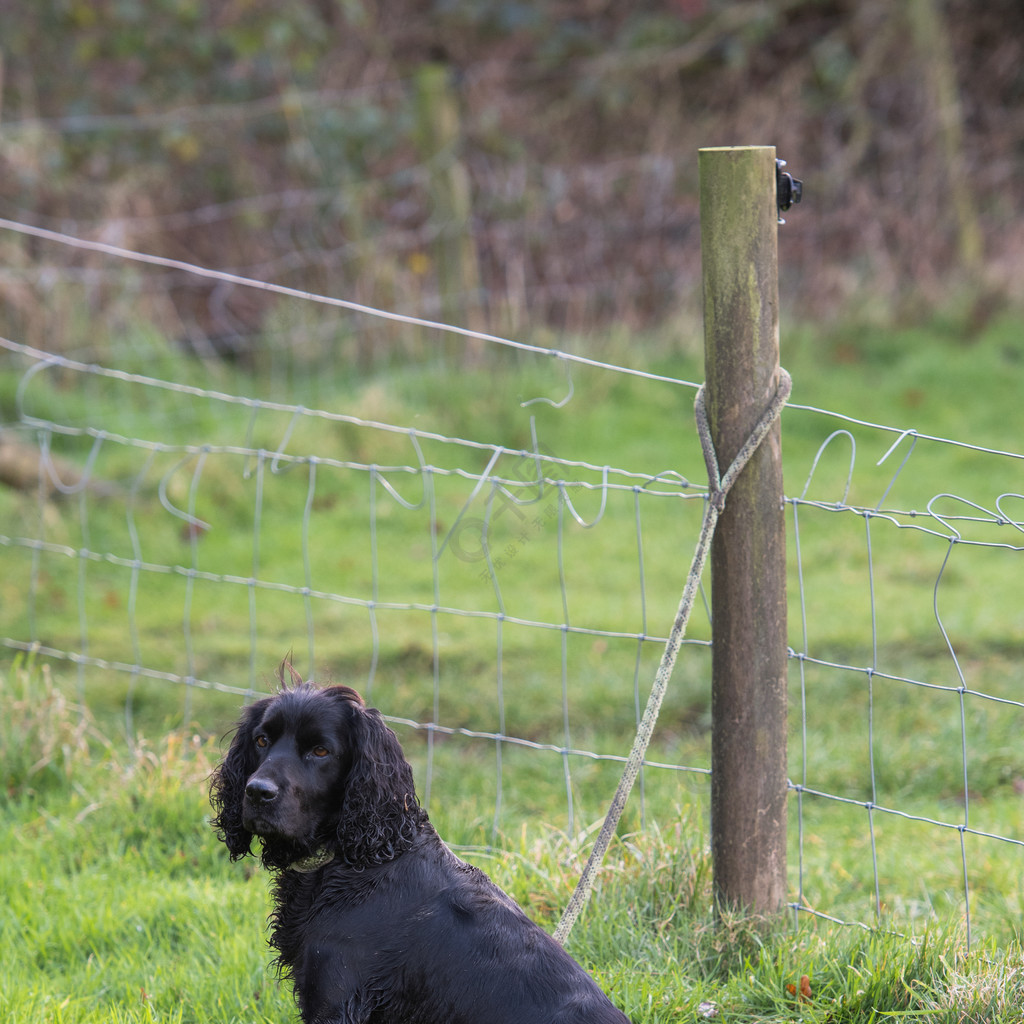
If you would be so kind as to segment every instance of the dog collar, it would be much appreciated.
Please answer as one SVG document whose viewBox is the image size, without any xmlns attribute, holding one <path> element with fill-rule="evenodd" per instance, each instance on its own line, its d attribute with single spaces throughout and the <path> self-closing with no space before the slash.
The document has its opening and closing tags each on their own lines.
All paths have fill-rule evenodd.
<svg viewBox="0 0 1024 1024">
<path fill-rule="evenodd" d="M 288 865 L 285 869 L 302 873 L 309 873 L 319 869 L 332 861 L 336 855 L 324 846 L 307 856 L 299 859 Z"/>
</svg>

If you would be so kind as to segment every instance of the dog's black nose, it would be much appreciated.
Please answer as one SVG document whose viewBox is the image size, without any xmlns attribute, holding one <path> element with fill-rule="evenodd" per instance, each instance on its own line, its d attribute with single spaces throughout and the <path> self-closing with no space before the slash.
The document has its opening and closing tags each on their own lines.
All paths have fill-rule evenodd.
<svg viewBox="0 0 1024 1024">
<path fill-rule="evenodd" d="M 263 778 L 253 778 L 248 781 L 245 792 L 248 799 L 255 804 L 269 803 L 277 797 L 279 791 L 277 786 L 273 781 Z"/>
</svg>

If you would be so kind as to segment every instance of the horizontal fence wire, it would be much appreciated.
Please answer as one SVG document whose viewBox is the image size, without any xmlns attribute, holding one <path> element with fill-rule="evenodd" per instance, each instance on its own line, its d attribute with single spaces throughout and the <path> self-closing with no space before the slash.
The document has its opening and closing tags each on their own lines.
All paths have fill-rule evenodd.
<svg viewBox="0 0 1024 1024">
<path fill-rule="evenodd" d="M 295 646 L 308 673 L 359 682 L 409 744 L 427 800 L 485 805 L 492 834 L 530 816 L 536 786 L 561 789 L 566 831 L 583 834 L 601 817 L 630 744 L 674 608 L 707 497 L 696 437 L 662 465 L 610 465 L 546 443 L 527 399 L 518 406 L 530 426 L 529 442 L 513 447 L 435 428 L 438 410 L 425 402 L 406 423 L 355 408 L 348 412 L 259 398 L 0 340 L 0 374 L 7 381 L 0 434 L 1 645 L 15 656 L 69 666 L 85 706 L 119 700 L 130 735 L 169 720 L 225 726 L 242 701 L 273 688 L 273 666 Z M 1024 639 L 1017 582 L 1024 535 L 1019 453 L 883 425 L 792 402 L 783 415 L 783 436 L 815 437 L 811 447 L 786 444 L 790 559 L 792 911 L 796 917 L 911 929 L 945 915 L 961 916 L 970 943 L 978 914 L 1012 918 L 1018 903 L 997 880 L 1020 880 L 1024 755 L 1016 749 L 1024 714 L 1018 662 Z M 704 802 L 709 768 L 707 731 L 710 625 L 705 614 L 688 639 L 636 796 L 638 822 L 671 820 L 682 804 Z M 620 379 L 693 398 L 690 382 L 403 315 L 405 330 L 449 332 L 551 362 L 566 397 L 540 401 L 572 413 L 577 373 Z M 463 750 L 493 759 L 494 776 L 487 794 L 459 792 L 458 765 Z M 892 863 L 929 849 L 927 880 L 916 893 L 894 890 Z M 1 226 L 119 260 L 163 261 L 5 221 Z M 289 302 L 335 303 L 357 317 L 393 314 L 293 289 L 276 289 Z M 673 434 L 696 434 L 681 412 Z M 171 260 L 182 272 L 218 273 Z M 241 287 L 274 287 L 229 275 Z"/>
</svg>

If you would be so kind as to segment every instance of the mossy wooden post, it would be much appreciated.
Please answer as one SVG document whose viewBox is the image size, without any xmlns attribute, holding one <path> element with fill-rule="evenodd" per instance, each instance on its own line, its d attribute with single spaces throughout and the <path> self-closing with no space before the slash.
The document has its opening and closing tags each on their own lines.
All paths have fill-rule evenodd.
<svg viewBox="0 0 1024 1024">
<path fill-rule="evenodd" d="M 782 909 L 786 896 L 786 822 L 787 770 L 786 747 L 787 670 L 785 533 L 780 429 L 778 422 L 732 486 L 715 533 L 710 554 L 712 597 L 712 670 L 711 839 L 715 897 L 719 908 L 768 915 Z M 718 461 L 723 474 L 766 408 L 778 384 L 779 352 L 775 147 L 703 148 L 699 154 L 701 243 L 704 297 L 706 406 Z"/>
<path fill-rule="evenodd" d="M 478 254 L 472 230 L 472 205 L 469 173 L 459 156 L 461 125 L 458 97 L 454 87 L 450 68 L 442 62 L 427 62 L 416 73 L 417 119 L 417 139 L 421 156 L 428 168 L 431 198 L 433 203 L 432 219 L 439 227 L 434 247 L 442 320 L 479 331 L 485 331 L 487 326 L 480 297 L 481 291 Z M 470 338 L 468 352 L 471 357 L 480 354 L 480 343 Z"/>
</svg>

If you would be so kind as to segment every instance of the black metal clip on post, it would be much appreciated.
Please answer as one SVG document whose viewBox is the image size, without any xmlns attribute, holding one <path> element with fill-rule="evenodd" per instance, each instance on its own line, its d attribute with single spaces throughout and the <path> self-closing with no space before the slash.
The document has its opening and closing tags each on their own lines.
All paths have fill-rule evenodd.
<svg viewBox="0 0 1024 1024">
<path fill-rule="evenodd" d="M 791 174 L 782 170 L 786 165 L 786 160 L 776 159 L 777 208 L 779 212 L 778 223 L 783 225 L 785 221 L 781 213 L 787 211 L 794 205 L 801 201 L 803 184 L 801 180 L 793 178 Z"/>
</svg>

